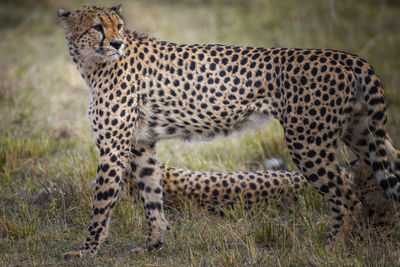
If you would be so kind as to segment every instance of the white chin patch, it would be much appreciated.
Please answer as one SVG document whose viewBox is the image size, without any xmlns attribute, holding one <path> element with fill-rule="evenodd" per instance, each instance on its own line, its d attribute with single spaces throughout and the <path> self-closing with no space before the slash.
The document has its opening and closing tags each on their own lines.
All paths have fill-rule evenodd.
<svg viewBox="0 0 400 267">
<path fill-rule="evenodd" d="M 115 54 L 114 54 L 110 56 L 109 57 L 110 60 L 116 60 L 121 56 L 117 53 Z"/>
</svg>

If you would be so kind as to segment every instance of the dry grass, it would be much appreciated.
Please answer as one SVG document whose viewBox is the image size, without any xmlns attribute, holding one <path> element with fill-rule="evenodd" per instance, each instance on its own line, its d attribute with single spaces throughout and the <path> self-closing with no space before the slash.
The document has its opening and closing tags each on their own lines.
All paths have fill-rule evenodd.
<svg viewBox="0 0 400 267">
<path fill-rule="evenodd" d="M 62 30 L 57 24 L 55 11 L 59 8 L 77 8 L 83 4 L 79 1 L 4 1 L 0 3 L 0 255 L 0 265 L 70 265 L 61 258 L 62 253 L 78 246 L 82 240 L 90 212 L 92 196 L 90 182 L 96 174 L 97 151 L 91 141 L 86 113 L 86 107 L 89 101 L 89 92 L 68 55 Z M 216 216 L 196 207 L 183 203 L 167 210 L 167 216 L 172 226 L 166 241 L 167 247 L 159 252 L 143 255 L 129 255 L 129 249 L 145 243 L 145 226 L 143 206 L 126 197 L 116 206 L 111 229 L 110 244 L 104 246 L 97 258 L 72 261 L 77 265 L 163 265 L 167 266 L 210 265 L 225 266 L 258 265 L 289 266 L 308 265 L 345 266 L 387 266 L 400 265 L 400 232 L 397 225 L 392 241 L 384 243 L 367 238 L 353 238 L 346 244 L 327 249 L 324 243 L 331 220 L 326 203 L 312 189 L 295 202 L 288 202 L 272 208 L 264 207 L 248 212 L 240 205 L 225 212 L 226 216 Z M 400 145 L 400 59 L 400 37 L 397 32 L 400 27 L 400 6 L 396 1 L 316 0 L 309 1 L 267 0 L 246 1 L 242 0 L 222 1 L 169 0 L 165 1 L 122 1 L 125 17 L 130 28 L 147 32 L 166 40 L 189 43 L 232 43 L 236 45 L 335 48 L 359 54 L 374 65 L 384 84 L 389 107 L 389 131 L 395 143 Z M 174 166 L 199 170 L 231 170 L 260 169 L 264 158 L 273 156 L 282 158 L 293 168 L 284 145 L 281 128 L 276 122 L 256 131 L 236 134 L 227 139 L 220 138 L 211 143 L 183 143 L 179 141 L 162 142 L 159 146 L 159 159 Z M 44 186 L 54 186 L 62 191 L 46 201 L 34 202 L 34 195 Z"/>
</svg>

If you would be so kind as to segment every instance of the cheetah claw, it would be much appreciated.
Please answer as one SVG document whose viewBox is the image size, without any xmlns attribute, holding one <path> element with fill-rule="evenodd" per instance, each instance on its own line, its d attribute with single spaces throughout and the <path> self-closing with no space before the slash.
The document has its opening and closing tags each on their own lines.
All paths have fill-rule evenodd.
<svg viewBox="0 0 400 267">
<path fill-rule="evenodd" d="M 148 250 L 144 247 L 137 247 L 130 250 L 130 251 L 133 255 L 134 253 L 137 254 L 141 254 L 141 255 L 145 254 Z"/>
<path fill-rule="evenodd" d="M 63 254 L 63 258 L 67 260 L 74 258 L 82 258 L 83 256 L 82 252 L 80 251 L 82 250 L 79 250 L 75 251 L 70 251 L 66 253 Z"/>
<path fill-rule="evenodd" d="M 63 254 L 64 259 L 69 260 L 67 259 L 78 258 L 82 258 L 87 255 L 91 257 L 95 256 L 97 254 L 97 250 L 94 250 L 94 252 L 90 252 L 86 250 L 73 250 L 75 251 L 70 251 L 66 253 Z"/>
<path fill-rule="evenodd" d="M 147 247 L 137 247 L 130 250 L 131 253 L 144 254 L 147 252 L 159 251 L 163 249 L 164 249 L 165 245 L 161 243 L 157 244 L 158 245 Z"/>
</svg>

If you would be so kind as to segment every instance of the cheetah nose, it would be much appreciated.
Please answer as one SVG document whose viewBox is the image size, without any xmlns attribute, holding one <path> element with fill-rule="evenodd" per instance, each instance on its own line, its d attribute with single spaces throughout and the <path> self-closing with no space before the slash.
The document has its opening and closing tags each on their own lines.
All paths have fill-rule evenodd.
<svg viewBox="0 0 400 267">
<path fill-rule="evenodd" d="M 118 40 L 110 42 L 110 45 L 116 49 L 119 49 L 123 43 L 122 41 Z"/>
</svg>

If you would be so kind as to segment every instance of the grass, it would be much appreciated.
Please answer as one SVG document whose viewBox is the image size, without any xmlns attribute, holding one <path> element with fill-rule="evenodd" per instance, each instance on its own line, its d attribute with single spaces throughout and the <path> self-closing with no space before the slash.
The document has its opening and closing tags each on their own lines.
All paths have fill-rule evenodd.
<svg viewBox="0 0 400 267">
<path fill-rule="evenodd" d="M 289 201 L 275 207 L 263 207 L 250 211 L 245 210 L 240 203 L 232 209 L 225 210 L 225 216 L 216 216 L 186 202 L 165 211 L 171 226 L 166 242 L 167 247 L 159 252 L 143 255 L 130 255 L 129 249 L 145 243 L 146 225 L 143 206 L 124 194 L 116 206 L 112 221 L 109 244 L 104 245 L 98 257 L 67 262 L 62 259 L 62 253 L 77 247 L 83 239 L 91 208 L 92 198 L 90 182 L 95 176 L 97 161 L 97 151 L 92 143 L 86 114 L 89 92 L 67 53 L 64 35 L 56 20 L 56 10 L 61 7 L 73 9 L 82 6 L 82 1 L 1 1 L 0 6 L 0 260 L 0 265 L 100 265 L 179 266 L 200 265 L 232 266 L 255 265 L 292 266 L 304 265 L 325 266 L 387 266 L 400 265 L 400 232 L 396 224 L 394 238 L 388 242 L 381 242 L 368 238 L 352 238 L 348 243 L 329 249 L 323 245 L 332 219 L 326 204 L 313 190 L 305 192 L 296 202 Z M 307 1 L 269 0 L 196 1 L 192 0 L 144 1 L 122 1 L 124 15 L 130 28 L 150 33 L 162 39 L 187 43 L 228 43 L 236 45 L 335 48 L 359 54 L 374 66 L 384 85 L 389 109 L 388 130 L 395 144 L 400 145 L 400 49 L 400 37 L 397 32 L 400 26 L 400 7 L 396 1 L 316 0 Z M 184 143 L 180 141 L 169 141 L 158 144 L 158 156 L 160 160 L 174 166 L 196 170 L 242 170 L 262 168 L 264 159 L 272 156 L 282 158 L 293 169 L 284 144 L 282 130 L 275 121 L 258 130 L 235 134 L 226 139 L 218 138 L 211 143 Z M 35 196 L 40 189 L 51 185 L 60 190 L 46 201 L 34 202 Z"/>
</svg>

